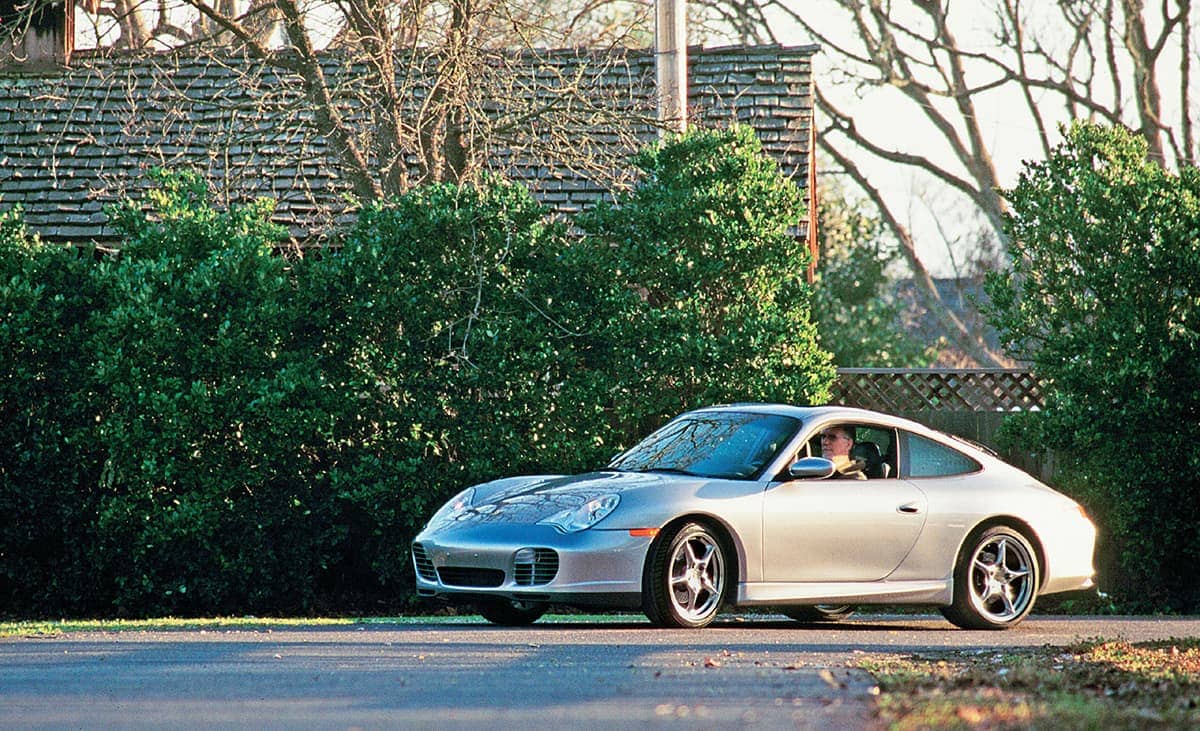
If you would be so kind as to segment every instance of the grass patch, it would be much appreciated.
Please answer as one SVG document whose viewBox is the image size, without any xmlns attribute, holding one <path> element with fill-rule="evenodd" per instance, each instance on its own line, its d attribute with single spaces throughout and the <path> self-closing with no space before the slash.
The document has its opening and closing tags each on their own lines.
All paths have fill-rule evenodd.
<svg viewBox="0 0 1200 731">
<path fill-rule="evenodd" d="M 430 616 L 395 616 L 348 618 L 271 618 L 249 617 L 211 618 L 158 618 L 131 620 L 77 620 L 0 622 L 0 639 L 8 637 L 52 637 L 71 633 L 94 632 L 150 632 L 216 630 L 253 630 L 362 625 L 374 626 L 397 625 L 428 625 L 432 624 L 461 625 L 467 624 L 490 625 L 482 617 L 472 614 Z M 642 615 L 624 616 L 611 613 L 599 614 L 546 614 L 539 623 L 600 623 L 618 621 L 645 621 Z"/>
<path fill-rule="evenodd" d="M 877 714 L 891 729 L 1010 728 L 1127 729 L 1200 727 L 1200 637 L 1162 642 L 1132 644 L 1124 641 L 1089 640 L 1067 648 L 1016 649 L 1007 651 L 968 651 L 913 655 L 866 655 L 853 664 L 871 673 L 878 680 Z"/>
<path fill-rule="evenodd" d="M 167 617 L 135 620 L 76 620 L 0 622 L 0 637 L 27 636 L 55 636 L 68 633 L 85 632 L 169 631 L 286 628 L 308 626 L 330 626 L 355 624 L 361 620 L 345 618 L 265 618 L 253 617 L 221 618 L 179 618 Z"/>
</svg>

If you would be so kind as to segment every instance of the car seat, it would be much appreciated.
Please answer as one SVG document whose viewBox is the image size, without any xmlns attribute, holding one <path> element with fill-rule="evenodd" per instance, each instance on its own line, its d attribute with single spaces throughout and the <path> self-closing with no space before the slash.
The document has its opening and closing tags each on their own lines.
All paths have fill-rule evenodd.
<svg viewBox="0 0 1200 731">
<path fill-rule="evenodd" d="M 890 470 L 888 464 L 884 462 L 878 445 L 873 442 L 866 441 L 855 443 L 851 450 L 850 456 L 852 460 L 864 463 L 863 473 L 869 478 L 876 479 L 888 477 Z"/>
</svg>

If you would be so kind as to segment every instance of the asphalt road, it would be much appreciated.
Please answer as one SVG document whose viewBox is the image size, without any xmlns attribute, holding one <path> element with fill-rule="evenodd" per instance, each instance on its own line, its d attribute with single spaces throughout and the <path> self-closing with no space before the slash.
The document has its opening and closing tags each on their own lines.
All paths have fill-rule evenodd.
<svg viewBox="0 0 1200 731">
<path fill-rule="evenodd" d="M 517 630 L 470 623 L 374 624 L 330 627 L 192 631 L 93 633 L 0 640 L 0 728 L 481 728 L 607 728 L 637 726 L 740 728 L 874 729 L 871 712 L 872 678 L 847 666 L 863 653 L 971 650 L 1069 644 L 1083 638 L 1146 640 L 1200 635 L 1200 619 L 1033 617 L 1014 630 L 998 633 L 961 631 L 936 616 L 871 616 L 833 625 L 798 625 L 780 618 L 728 617 L 704 631 L 656 631 L 634 616 L 604 622 L 546 621 Z"/>
</svg>

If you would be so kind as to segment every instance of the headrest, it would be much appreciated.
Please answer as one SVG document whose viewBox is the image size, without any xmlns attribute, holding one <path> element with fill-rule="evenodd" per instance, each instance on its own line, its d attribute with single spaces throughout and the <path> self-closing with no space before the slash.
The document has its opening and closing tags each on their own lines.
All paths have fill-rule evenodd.
<svg viewBox="0 0 1200 731">
<path fill-rule="evenodd" d="M 852 459 L 859 460 L 864 460 L 870 464 L 880 461 L 882 458 L 880 450 L 877 444 L 869 442 L 856 442 L 851 450 L 850 455 Z"/>
</svg>

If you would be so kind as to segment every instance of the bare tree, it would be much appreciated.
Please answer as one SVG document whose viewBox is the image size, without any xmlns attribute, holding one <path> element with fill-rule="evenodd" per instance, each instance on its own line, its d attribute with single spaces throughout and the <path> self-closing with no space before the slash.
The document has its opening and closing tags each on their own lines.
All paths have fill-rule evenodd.
<svg viewBox="0 0 1200 731">
<path fill-rule="evenodd" d="M 606 185 L 622 182 L 628 173 L 622 158 L 639 143 L 636 132 L 655 124 L 651 109 L 634 110 L 618 89 L 604 84 L 623 63 L 619 49 L 648 47 L 653 38 L 654 0 L 84 0 L 91 19 L 89 37 L 101 51 L 116 52 L 171 49 L 221 58 L 246 55 L 300 81 L 303 103 L 290 101 L 297 88 L 289 84 L 281 97 L 250 77 L 243 84 L 263 95 L 263 108 L 292 109 L 288 127 L 309 125 L 340 161 L 340 177 L 361 201 L 386 197 L 420 182 L 471 179 L 499 155 L 509 166 L 559 168 Z M 749 12 L 741 23 L 732 8 L 700 3 L 691 12 L 693 42 L 736 34 L 750 40 L 766 20 Z"/>
<path fill-rule="evenodd" d="M 984 364 L 1000 362 L 971 329 L 943 306 L 928 269 L 920 257 L 904 212 L 905 202 L 882 191 L 864 172 L 864 163 L 882 162 L 937 181 L 954 191 L 989 228 L 998 252 L 1004 251 L 1002 177 L 995 160 L 1005 153 L 988 112 L 1000 99 L 1010 115 L 1022 111 L 1020 126 L 1045 154 L 1058 140 L 1058 123 L 1080 117 L 1128 126 L 1146 138 L 1153 158 L 1167 165 L 1196 163 L 1192 72 L 1194 18 L 1190 0 L 1169 0 L 1148 4 L 1141 0 L 998 0 L 828 0 L 812 3 L 778 0 L 738 3 L 710 0 L 736 18 L 729 23 L 740 34 L 777 41 L 779 27 L 793 23 L 821 45 L 832 70 L 817 78 L 818 110 L 826 121 L 818 131 L 819 146 L 854 178 L 883 214 L 915 276 L 924 306 L 940 316 L 957 346 Z M 856 114 L 856 98 L 874 91 L 889 93 L 896 106 L 893 123 L 883 130 Z"/>
<path fill-rule="evenodd" d="M 637 131 L 653 123 L 653 108 L 636 109 L 603 82 L 622 57 L 604 52 L 647 37 L 653 5 L 619 0 L 274 0 L 117 0 L 95 6 L 95 28 L 120 29 L 120 33 L 94 33 L 111 52 L 169 47 L 185 53 L 210 55 L 216 60 L 245 55 L 297 81 L 302 102 L 296 103 L 296 83 L 275 91 L 252 78 L 243 83 L 262 95 L 262 105 L 291 114 L 286 126 L 309 126 L 339 161 L 339 174 L 359 200 L 368 201 L 393 195 L 421 182 L 466 180 L 477 176 L 498 154 L 510 166 L 538 165 L 583 172 L 602 184 L 623 175 L 618 157 L 636 146 Z M 596 141 L 582 132 L 600 127 L 612 134 Z M 589 50 L 561 51 L 574 46 Z"/>
</svg>

